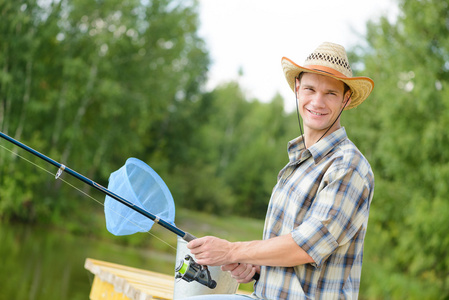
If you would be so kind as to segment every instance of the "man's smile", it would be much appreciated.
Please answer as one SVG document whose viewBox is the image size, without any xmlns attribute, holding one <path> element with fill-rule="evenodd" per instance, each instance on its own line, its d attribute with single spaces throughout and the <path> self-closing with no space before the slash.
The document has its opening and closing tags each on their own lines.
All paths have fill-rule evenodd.
<svg viewBox="0 0 449 300">
<path fill-rule="evenodd" d="M 307 109 L 307 111 L 314 115 L 319 116 L 325 115 L 325 113 L 321 113 L 317 112 Z"/>
</svg>

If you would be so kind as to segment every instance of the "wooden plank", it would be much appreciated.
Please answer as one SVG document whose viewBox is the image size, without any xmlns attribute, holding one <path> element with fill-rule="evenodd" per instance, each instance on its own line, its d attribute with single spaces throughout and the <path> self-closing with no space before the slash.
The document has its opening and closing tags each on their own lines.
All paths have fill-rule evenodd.
<svg viewBox="0 0 449 300">
<path fill-rule="evenodd" d="M 174 281 L 174 277 L 159 273 L 130 267 L 112 263 L 87 258 L 85 262 L 85 268 L 93 273 L 99 279 L 94 280 L 94 285 L 91 292 L 91 300 L 97 300 L 101 299 L 128 300 L 167 299 L 173 299 Z M 101 298 L 106 292 L 110 298 Z M 98 290 L 104 289 L 103 293 Z M 116 293 L 111 292 L 111 287 L 114 292 Z"/>
<path fill-rule="evenodd" d="M 122 293 L 117 292 L 112 284 L 109 283 L 101 280 L 98 276 L 95 276 L 91 291 L 89 298 L 89 299 L 94 300 L 131 300 Z"/>
</svg>

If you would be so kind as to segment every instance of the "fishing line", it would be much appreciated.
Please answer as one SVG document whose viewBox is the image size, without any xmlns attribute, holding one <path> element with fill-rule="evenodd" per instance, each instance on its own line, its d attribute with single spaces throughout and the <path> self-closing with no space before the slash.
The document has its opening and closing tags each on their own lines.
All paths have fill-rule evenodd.
<svg viewBox="0 0 449 300">
<path fill-rule="evenodd" d="M 57 179 L 61 180 L 63 182 L 76 190 L 82 194 L 93 200 L 99 204 L 104 207 L 104 203 L 103 203 L 74 185 L 60 177 L 61 173 L 61 169 L 59 169 L 57 175 L 55 176 L 53 172 L 52 172 L 37 164 L 22 156 L 17 153 L 16 153 L 0 144 L 0 147 L 9 152 L 15 156 L 20 158 L 31 164 L 36 167 L 49 174 Z M 128 221 L 137 227 L 143 230 L 147 233 L 173 249 L 176 250 L 176 248 L 154 234 L 149 231 L 147 231 L 138 224 L 129 219 L 122 215 L 118 212 L 114 210 L 110 210 L 113 212 L 124 219 Z"/>
</svg>

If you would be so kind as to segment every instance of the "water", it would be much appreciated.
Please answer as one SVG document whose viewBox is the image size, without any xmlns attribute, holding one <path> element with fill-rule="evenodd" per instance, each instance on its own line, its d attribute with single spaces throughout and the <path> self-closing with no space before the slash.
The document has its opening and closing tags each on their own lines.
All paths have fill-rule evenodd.
<svg viewBox="0 0 449 300">
<path fill-rule="evenodd" d="M 67 300 L 88 299 L 94 275 L 84 268 L 85 258 L 92 258 L 139 268 L 170 274 L 170 270 L 174 270 L 175 260 L 175 253 L 168 254 L 151 252 L 144 249 L 136 249 L 117 245 L 107 241 L 100 241 L 88 237 L 72 235 L 67 233 L 26 225 L 12 225 L 0 223 L 0 300 L 6 299 L 25 300 Z"/>
</svg>

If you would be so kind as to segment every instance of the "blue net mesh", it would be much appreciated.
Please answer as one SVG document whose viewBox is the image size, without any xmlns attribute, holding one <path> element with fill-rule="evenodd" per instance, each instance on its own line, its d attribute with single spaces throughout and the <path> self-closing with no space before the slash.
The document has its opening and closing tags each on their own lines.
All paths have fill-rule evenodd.
<svg viewBox="0 0 449 300">
<path fill-rule="evenodd" d="M 143 162 L 135 158 L 129 158 L 123 167 L 111 174 L 109 180 L 108 190 L 145 210 L 174 225 L 175 209 L 173 198 L 168 188 L 160 177 L 153 169 Z M 149 231 L 154 223 L 152 220 L 135 211 L 114 199 L 106 195 L 104 207 L 106 219 L 106 226 L 109 232 L 115 235 L 127 235 L 136 233 Z"/>
</svg>

